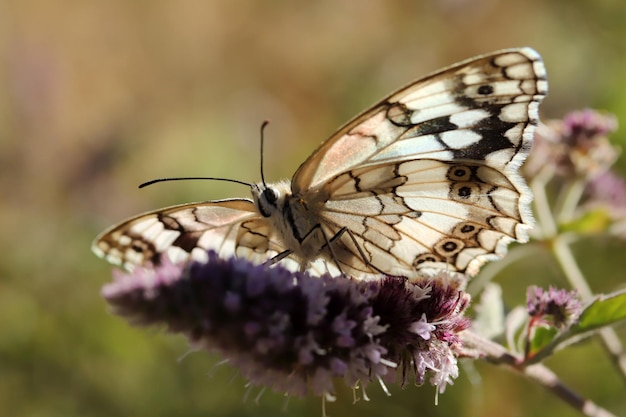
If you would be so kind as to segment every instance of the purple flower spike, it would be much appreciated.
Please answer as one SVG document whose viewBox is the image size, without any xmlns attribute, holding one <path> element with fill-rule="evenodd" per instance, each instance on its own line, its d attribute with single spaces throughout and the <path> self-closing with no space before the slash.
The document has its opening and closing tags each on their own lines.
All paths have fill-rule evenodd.
<svg viewBox="0 0 626 417">
<path fill-rule="evenodd" d="M 403 384 L 413 372 L 417 383 L 423 383 L 428 372 L 432 375 L 430 381 L 441 393 L 458 373 L 456 357 L 463 350 L 457 333 L 469 327 L 469 320 L 462 316 L 470 297 L 459 289 L 455 281 L 443 276 L 426 279 L 416 284 L 393 276 L 376 281 L 363 281 L 342 277 L 315 277 L 305 273 L 294 273 L 280 266 L 256 265 L 242 259 L 221 259 L 211 252 L 206 263 L 192 262 L 176 266 L 166 260 L 156 269 L 137 269 L 127 274 L 117 274 L 116 281 L 103 287 L 103 294 L 116 313 L 127 318 L 131 323 L 143 325 L 164 324 L 170 331 L 184 333 L 196 347 L 218 351 L 254 385 L 268 386 L 279 392 L 297 396 L 334 394 L 334 377 L 342 377 L 349 386 L 366 385 L 373 380 L 388 380 L 401 368 Z"/>
<path fill-rule="evenodd" d="M 430 383 L 438 388 L 438 392 L 443 393 L 447 384 L 452 384 L 452 380 L 458 376 L 457 357 L 462 354 L 462 345 L 458 333 L 470 327 L 470 320 L 462 315 L 470 303 L 470 296 L 459 288 L 461 281 L 443 271 L 437 275 L 414 283 L 388 277 L 380 286 L 378 295 L 373 301 L 374 309 L 381 317 L 380 323 L 387 326 L 387 330 L 381 337 L 381 342 L 388 350 L 388 359 L 398 364 L 401 375 L 402 384 L 406 385 L 411 375 L 415 377 L 415 383 L 419 385 L 424 383 L 428 371 L 431 375 Z"/>
</svg>

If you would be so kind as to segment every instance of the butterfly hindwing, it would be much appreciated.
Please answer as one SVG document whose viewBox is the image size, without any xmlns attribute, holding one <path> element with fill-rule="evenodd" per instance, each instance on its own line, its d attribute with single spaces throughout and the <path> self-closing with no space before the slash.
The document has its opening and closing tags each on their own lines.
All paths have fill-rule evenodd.
<svg viewBox="0 0 626 417">
<path fill-rule="evenodd" d="M 433 160 L 417 160 L 359 168 L 344 174 L 329 182 L 332 198 L 326 201 L 321 217 L 331 236 L 346 227 L 353 235 L 342 239 L 347 252 L 341 262 L 344 269 L 352 268 L 370 274 L 372 269 L 357 261 L 365 255 L 367 263 L 394 275 L 406 275 L 423 266 L 443 268 L 447 266 L 456 270 L 474 272 L 482 261 L 502 254 L 510 241 L 524 239 L 525 233 L 519 208 L 520 194 L 514 185 L 498 170 L 479 164 L 446 162 Z"/>
</svg>

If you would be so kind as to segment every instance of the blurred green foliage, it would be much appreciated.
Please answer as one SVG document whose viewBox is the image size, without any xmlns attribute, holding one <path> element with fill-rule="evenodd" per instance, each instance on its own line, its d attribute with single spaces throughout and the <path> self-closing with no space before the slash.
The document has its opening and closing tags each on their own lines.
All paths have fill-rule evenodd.
<svg viewBox="0 0 626 417">
<path fill-rule="evenodd" d="M 206 416 L 321 415 L 320 399 L 288 400 L 276 393 L 249 392 L 231 367 L 216 365 L 221 359 L 199 352 L 180 358 L 189 350 L 183 338 L 135 328 L 108 313 L 98 288 L 110 278 L 110 267 L 89 252 L 90 241 L 103 228 L 137 212 L 175 203 L 247 195 L 248 189 L 221 183 L 171 183 L 137 191 L 136 184 L 157 176 L 208 175 L 258 181 L 258 130 L 263 119 L 271 119 L 266 142 L 267 179 L 289 177 L 305 157 L 340 124 L 390 91 L 437 68 L 480 53 L 513 46 L 532 46 L 545 57 L 551 92 L 541 110 L 543 118 L 560 117 L 571 109 L 590 107 L 609 110 L 626 121 L 626 25 L 626 3 L 619 0 L 587 1 L 410 0 L 324 1 L 129 1 L 7 0 L 0 5 L 0 239 L 0 416 Z M 353 404 L 350 389 L 340 389 L 338 402 L 328 405 L 329 415 L 458 416 L 573 416 L 578 415 L 545 391 L 506 371 L 478 362 L 475 369 L 467 369 L 435 406 L 433 388 L 393 387 L 390 399 L 372 384 L 368 392 L 373 401 Z M 625 411 L 624 386 L 594 341 L 551 358 L 548 364 L 577 390 L 617 413 Z M 625 281 L 623 245 L 594 241 L 578 249 L 583 270 L 592 277 L 596 292 L 613 290 Z M 508 270 L 500 277 L 511 303 L 522 303 L 526 284 L 565 284 L 555 268 L 527 265 Z M 625 128 L 616 134 L 617 141 L 626 144 Z M 626 174 L 624 158 L 617 165 Z"/>
</svg>

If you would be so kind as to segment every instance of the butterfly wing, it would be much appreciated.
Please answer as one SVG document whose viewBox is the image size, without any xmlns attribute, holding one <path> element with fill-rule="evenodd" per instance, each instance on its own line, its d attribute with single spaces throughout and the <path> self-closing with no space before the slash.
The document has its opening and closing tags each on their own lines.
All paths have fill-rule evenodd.
<svg viewBox="0 0 626 417">
<path fill-rule="evenodd" d="M 371 265 L 391 275 L 412 276 L 415 270 L 423 267 L 455 270 L 475 274 L 482 262 L 503 254 L 508 243 L 525 235 L 525 216 L 521 211 L 521 195 L 510 179 L 496 169 L 478 163 L 422 159 L 358 168 L 343 174 L 327 183 L 332 198 L 327 201 L 319 216 L 327 234 L 333 236 L 346 227 L 351 235 L 344 236 L 334 249 L 343 270 L 353 276 L 375 273 Z"/>
<path fill-rule="evenodd" d="M 503 254 L 510 240 L 526 241 L 526 230 L 532 222 L 529 206 L 532 195 L 517 170 L 529 152 L 534 130 L 538 122 L 538 106 L 548 90 L 545 69 L 539 55 L 529 47 L 502 51 L 472 59 L 442 70 L 403 88 L 347 124 L 323 144 L 297 171 L 292 182 L 292 193 L 305 201 L 318 199 L 321 193 L 326 201 L 316 213 L 326 234 L 332 236 L 345 228 L 335 255 L 343 268 L 360 274 L 375 273 L 372 265 L 385 273 L 406 275 L 418 268 L 445 263 L 447 268 L 472 273 L 487 259 Z"/>
<path fill-rule="evenodd" d="M 112 263 L 130 270 L 137 266 L 149 266 L 158 264 L 162 255 L 168 256 L 172 262 L 184 261 L 190 257 L 201 261 L 207 259 L 207 250 L 214 250 L 222 257 L 235 256 L 244 257 L 260 263 L 285 250 L 276 239 L 271 226 L 258 212 L 253 202 L 247 199 L 231 199 L 219 201 L 185 204 L 146 213 L 130 219 L 107 230 L 95 239 L 92 249 L 97 255 Z"/>
</svg>

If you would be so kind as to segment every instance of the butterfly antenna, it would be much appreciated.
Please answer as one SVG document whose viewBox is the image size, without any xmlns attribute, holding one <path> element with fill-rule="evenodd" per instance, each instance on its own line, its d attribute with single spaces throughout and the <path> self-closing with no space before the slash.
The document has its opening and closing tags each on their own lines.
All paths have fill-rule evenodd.
<svg viewBox="0 0 626 417">
<path fill-rule="evenodd" d="M 143 188 L 156 183 L 173 181 L 192 180 L 209 180 L 229 182 L 236 183 L 252 187 L 254 184 L 238 180 L 224 178 L 210 177 L 170 177 L 168 178 L 160 178 L 151 180 L 140 184 L 138 188 Z"/>
<path fill-rule="evenodd" d="M 260 167 L 262 183 L 264 188 L 268 188 L 267 187 L 264 175 L 264 131 L 269 122 L 268 120 L 264 120 L 262 124 L 260 130 L 261 141 L 260 158 Z"/>
</svg>

